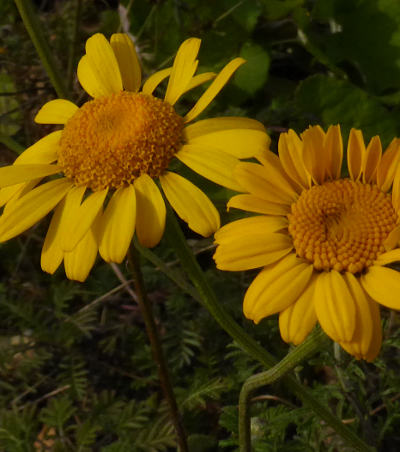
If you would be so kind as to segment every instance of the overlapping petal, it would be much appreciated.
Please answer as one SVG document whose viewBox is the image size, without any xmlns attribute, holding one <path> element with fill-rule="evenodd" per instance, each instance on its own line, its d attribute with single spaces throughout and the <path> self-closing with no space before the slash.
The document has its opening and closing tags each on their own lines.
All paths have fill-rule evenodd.
<svg viewBox="0 0 400 452">
<path fill-rule="evenodd" d="M 62 99 L 58 99 L 47 102 L 43 105 L 35 117 L 35 122 L 42 124 L 66 124 L 71 117 L 77 112 L 79 108 L 75 104 L 68 100 Z"/>
<path fill-rule="evenodd" d="M 141 85 L 141 68 L 134 44 L 129 36 L 124 33 L 116 33 L 111 36 L 110 43 L 118 63 L 124 89 L 128 91 L 137 92 Z"/>
</svg>

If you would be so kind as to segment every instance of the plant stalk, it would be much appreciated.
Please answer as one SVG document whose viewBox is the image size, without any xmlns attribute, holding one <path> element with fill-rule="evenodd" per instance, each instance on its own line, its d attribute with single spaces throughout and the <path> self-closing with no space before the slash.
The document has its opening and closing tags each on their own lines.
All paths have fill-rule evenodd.
<svg viewBox="0 0 400 452">
<path fill-rule="evenodd" d="M 153 357 L 156 363 L 159 378 L 164 396 L 168 404 L 173 423 L 177 436 L 177 440 L 180 452 L 188 452 L 186 436 L 178 409 L 177 404 L 171 383 L 167 366 L 153 313 L 152 307 L 146 293 L 142 274 L 138 260 L 138 256 L 134 254 L 135 249 L 131 246 L 127 256 L 130 269 L 133 275 L 137 301 L 141 310 L 152 351 Z"/>
<path fill-rule="evenodd" d="M 28 32 L 43 65 L 57 94 L 61 98 L 68 98 L 67 90 L 63 79 L 51 52 L 46 39 L 43 33 L 43 27 L 40 23 L 33 7 L 31 0 L 14 0 L 24 24 L 25 27 Z"/>
</svg>

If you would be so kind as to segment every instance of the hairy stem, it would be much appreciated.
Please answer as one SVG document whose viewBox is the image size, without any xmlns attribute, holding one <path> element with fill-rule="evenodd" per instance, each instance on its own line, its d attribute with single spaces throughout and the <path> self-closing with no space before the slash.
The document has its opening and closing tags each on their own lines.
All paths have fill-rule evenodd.
<svg viewBox="0 0 400 452">
<path fill-rule="evenodd" d="M 132 246 L 128 253 L 128 260 L 130 269 L 132 273 L 137 297 L 137 301 L 141 310 L 152 351 L 153 357 L 156 363 L 159 377 L 163 393 L 167 401 L 175 430 L 177 435 L 177 439 L 180 452 L 188 452 L 186 436 L 178 409 L 176 401 L 171 383 L 167 366 L 153 313 L 152 307 L 146 293 L 143 278 L 138 260 L 138 256 L 134 254 L 134 249 Z"/>
</svg>

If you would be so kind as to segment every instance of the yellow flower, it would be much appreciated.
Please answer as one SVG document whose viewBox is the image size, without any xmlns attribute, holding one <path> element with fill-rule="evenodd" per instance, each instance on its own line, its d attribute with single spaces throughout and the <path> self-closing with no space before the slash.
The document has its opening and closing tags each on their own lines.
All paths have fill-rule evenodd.
<svg viewBox="0 0 400 452">
<path fill-rule="evenodd" d="M 303 341 L 318 321 L 325 332 L 348 352 L 359 359 L 373 360 L 379 352 L 381 345 L 380 311 L 377 303 L 389 308 L 400 309 L 400 274 L 386 265 L 400 260 L 400 229 L 399 224 L 400 202 L 400 170 L 398 166 L 400 139 L 394 139 L 383 155 L 379 137 L 374 137 L 366 148 L 361 131 L 351 129 L 347 151 L 348 177 L 341 178 L 343 145 L 339 126 L 331 126 L 326 133 L 318 126 L 308 128 L 299 138 L 294 131 L 281 134 L 278 147 L 279 157 L 268 150 L 257 157 L 261 164 L 240 162 L 235 169 L 235 176 L 245 192 L 233 197 L 227 205 L 259 214 L 233 222 L 221 228 L 214 236 L 218 245 L 214 258 L 219 269 L 237 271 L 264 267 L 249 287 L 244 298 L 244 315 L 256 323 L 268 316 L 279 312 L 279 326 L 283 340 L 297 345 Z"/>
<path fill-rule="evenodd" d="M 196 232 L 206 237 L 219 228 L 219 214 L 207 196 L 187 179 L 167 169 L 175 157 L 196 172 L 228 188 L 237 189 L 238 185 L 231 173 L 239 158 L 246 158 L 268 145 L 269 140 L 262 125 L 254 120 L 236 117 L 225 117 L 202 120 L 188 126 L 211 102 L 244 60 L 238 57 L 226 65 L 218 75 L 211 73 L 196 74 L 200 39 L 187 39 L 179 48 L 172 67 L 159 71 L 148 78 L 141 90 L 141 71 L 133 43 L 126 34 L 114 34 L 109 43 L 102 34 L 96 34 L 86 41 L 86 53 L 80 60 L 77 73 L 79 81 L 88 94 L 94 98 L 80 107 L 67 100 L 59 99 L 48 102 L 40 110 L 35 119 L 38 123 L 65 125 L 63 129 L 49 134 L 22 153 L 11 166 L 0 168 L 0 206 L 5 205 L 0 221 L 0 241 L 4 242 L 22 233 L 55 208 L 42 250 L 41 265 L 44 271 L 54 273 L 64 259 L 67 278 L 84 281 L 93 266 L 98 251 L 106 262 L 121 262 L 125 256 L 135 230 L 141 245 L 152 247 L 158 244 L 164 232 L 166 209 L 160 190 L 154 180 L 158 179 L 166 197 L 178 215 Z M 173 107 L 182 94 L 210 80 L 214 80 L 186 115 L 181 117 Z M 153 92 L 163 80 L 169 78 L 164 99 L 154 97 Z M 61 176 L 41 184 L 42 178 L 55 174 Z"/>
</svg>

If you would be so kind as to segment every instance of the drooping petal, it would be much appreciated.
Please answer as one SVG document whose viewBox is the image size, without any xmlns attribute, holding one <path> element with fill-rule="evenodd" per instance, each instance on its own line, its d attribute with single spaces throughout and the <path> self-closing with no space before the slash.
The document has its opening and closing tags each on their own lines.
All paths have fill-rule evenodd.
<svg viewBox="0 0 400 452">
<path fill-rule="evenodd" d="M 264 131 L 257 129 L 239 129 L 234 129 L 222 130 L 206 133 L 190 139 L 187 133 L 186 134 L 186 142 L 190 145 L 206 146 L 207 147 L 211 146 L 219 149 L 240 159 L 253 157 L 260 152 L 269 149 L 270 139 Z M 184 129 L 184 134 L 187 130 L 189 126 Z"/>
<path fill-rule="evenodd" d="M 313 293 L 315 289 L 315 275 L 312 276 L 307 286 L 297 300 L 287 308 L 280 312 L 279 319 L 279 323 L 280 333 L 283 340 L 288 343 L 292 343 L 295 345 L 301 344 L 316 324 L 317 318 L 313 301 Z"/>
<path fill-rule="evenodd" d="M 363 183 L 372 183 L 376 182 L 377 174 L 377 169 L 381 159 L 382 153 L 382 149 L 381 142 L 378 136 L 374 136 L 371 140 L 367 147 L 363 164 L 362 173 L 363 171 Z"/>
<path fill-rule="evenodd" d="M 86 232 L 83 237 L 72 251 L 64 253 L 64 262 L 65 272 L 68 279 L 84 282 L 88 276 L 95 262 L 98 248 L 97 235 L 97 226 L 99 214 L 90 228 Z"/>
<path fill-rule="evenodd" d="M 134 181 L 134 185 L 136 193 L 137 216 L 136 219 L 136 234 L 141 245 L 149 248 L 157 245 L 160 241 L 164 232 L 166 217 L 166 209 L 164 201 L 160 192 L 157 186 L 151 177 L 146 174 L 143 174 Z"/>
<path fill-rule="evenodd" d="M 237 235 L 232 238 L 216 239 L 219 244 L 215 253 L 214 258 L 218 269 L 231 271 L 239 271 L 263 267 L 277 261 L 290 252 L 293 248 L 293 244 L 291 238 L 286 234 L 262 232 L 257 231 L 247 235 Z"/>
<path fill-rule="evenodd" d="M 34 119 L 35 122 L 41 124 L 66 124 L 68 121 L 79 109 L 75 104 L 68 100 L 62 99 L 56 99 L 51 101 L 50 101 L 43 105 L 37 114 Z"/>
<path fill-rule="evenodd" d="M 28 148 L 14 161 L 14 165 L 18 164 L 48 164 L 54 162 L 57 158 L 57 154 L 59 145 L 59 141 L 61 137 L 62 131 L 55 131 L 44 137 Z"/>
<path fill-rule="evenodd" d="M 229 80 L 234 73 L 241 65 L 245 63 L 245 60 L 241 58 L 236 58 L 226 65 L 203 94 L 198 100 L 192 109 L 188 112 L 184 118 L 184 121 L 187 123 L 191 121 L 203 112 Z"/>
<path fill-rule="evenodd" d="M 179 98 L 185 91 L 193 76 L 197 68 L 198 63 L 197 56 L 200 46 L 202 40 L 195 38 L 191 38 L 184 41 L 181 45 L 175 57 L 164 100 L 172 105 L 174 105 Z"/>
<path fill-rule="evenodd" d="M 361 131 L 351 128 L 348 140 L 347 155 L 347 162 L 350 178 L 355 181 L 359 180 L 361 173 L 366 151 L 362 133 Z"/>
<path fill-rule="evenodd" d="M 320 126 L 311 126 L 300 135 L 304 143 L 303 152 L 303 159 L 305 167 L 315 183 L 318 184 L 322 184 L 326 179 L 330 162 L 327 157 L 323 155 L 324 148 L 325 134 Z"/>
<path fill-rule="evenodd" d="M 392 309 L 400 309 L 400 276 L 398 271 L 384 267 L 375 265 L 370 267 L 369 267 L 367 272 L 361 276 L 360 281 L 363 287 L 372 299 L 382 305 Z"/>
<path fill-rule="evenodd" d="M 99 253 L 106 262 L 110 262 L 121 263 L 125 257 L 131 242 L 135 230 L 136 208 L 136 199 L 134 186 L 130 185 L 119 189 L 114 193 L 108 204 L 100 221 L 100 234 Z"/>
<path fill-rule="evenodd" d="M 323 272 L 318 275 L 314 295 L 314 304 L 319 323 L 324 330 L 334 341 L 341 342 L 348 342 L 352 339 L 355 329 L 355 320 L 356 310 L 354 298 L 345 281 L 344 276 L 335 270 L 328 272 Z"/>
<path fill-rule="evenodd" d="M 377 172 L 377 185 L 383 192 L 387 192 L 392 185 L 395 174 L 396 169 L 398 165 L 400 154 L 400 138 L 394 138 L 386 150 L 383 154 L 381 159 L 378 165 Z"/>
<path fill-rule="evenodd" d="M 207 145 L 192 145 L 184 145 L 175 156 L 195 172 L 218 184 L 236 191 L 241 191 L 241 187 L 234 177 L 233 173 L 236 166 L 239 162 L 239 160 L 231 155 Z"/>
<path fill-rule="evenodd" d="M 295 191 L 289 192 L 281 190 L 282 186 L 280 178 L 271 177 L 263 166 L 255 163 L 245 162 L 241 162 L 236 167 L 234 171 L 234 176 L 245 190 L 255 196 L 269 201 L 290 206 L 294 200 Z"/>
<path fill-rule="evenodd" d="M 117 60 L 122 79 L 122 83 L 125 90 L 133 92 L 137 92 L 141 85 L 141 69 L 138 57 L 135 48 L 135 46 L 130 37 L 124 33 L 116 33 L 111 36 L 110 43 L 113 51 Z"/>
<path fill-rule="evenodd" d="M 41 178 L 60 172 L 61 168 L 59 166 L 52 164 L 53 165 L 45 164 L 32 164 L 24 165 L 13 165 L 2 167 L 0 169 L 0 187 L 4 187 L 22 183 L 22 182 L 26 182 L 34 179 Z"/>
<path fill-rule="evenodd" d="M 185 178 L 175 173 L 169 172 L 165 172 L 160 178 L 162 188 L 168 200 L 173 208 L 181 219 L 188 223 L 189 228 L 203 236 L 207 237 L 217 230 L 220 225 L 220 220 L 218 212 L 215 207 L 206 195 L 199 189 Z"/>
<path fill-rule="evenodd" d="M 339 124 L 334 126 L 330 126 L 327 131 L 324 142 L 324 149 L 329 163 L 327 167 L 327 175 L 332 179 L 337 179 L 340 177 L 343 157 L 343 143 Z"/>
<path fill-rule="evenodd" d="M 262 319 L 268 316 L 276 313 L 282 311 L 295 302 L 309 283 L 313 271 L 313 267 L 291 253 L 280 261 L 264 268 L 257 276 L 249 287 L 245 295 L 243 309 L 245 316 L 257 323 Z"/>
<path fill-rule="evenodd" d="M 146 94 L 152 94 L 159 84 L 164 80 L 171 74 L 172 68 L 173 67 L 170 67 L 157 72 L 153 74 L 147 79 L 142 88 L 142 92 Z"/>
<path fill-rule="evenodd" d="M 64 253 L 60 245 L 60 225 L 63 211 L 65 204 L 65 199 L 60 202 L 56 208 L 49 226 L 42 249 L 41 256 L 41 266 L 42 270 L 48 273 L 53 274 L 61 264 L 64 256 Z"/>
<path fill-rule="evenodd" d="M 32 190 L 18 200 L 10 210 L 3 214 L 0 220 L 0 242 L 3 242 L 16 236 L 28 229 L 50 212 L 62 199 L 71 188 L 72 182 L 64 178 L 48 182 Z"/>
<path fill-rule="evenodd" d="M 273 215 L 286 216 L 290 211 L 289 205 L 280 204 L 268 201 L 250 194 L 240 194 L 230 198 L 227 204 L 227 209 L 234 208 L 243 210 L 262 214 Z"/>
<path fill-rule="evenodd" d="M 248 130 L 257 130 L 261 132 L 265 132 L 265 127 L 258 121 L 253 119 L 242 117 L 216 117 L 218 118 L 213 118 L 201 120 L 186 126 L 184 130 L 184 135 L 187 142 L 191 142 L 196 139 L 205 135 L 212 134 L 216 132 L 221 132 L 229 130 L 243 129 Z"/>
<path fill-rule="evenodd" d="M 300 190 L 304 188 L 309 188 L 311 185 L 311 177 L 304 166 L 303 155 L 303 143 L 293 130 L 289 130 L 288 133 L 281 133 L 279 138 L 278 147 L 279 156 L 282 166 L 289 178 L 299 186 Z"/>
<path fill-rule="evenodd" d="M 98 191 L 91 194 L 84 200 L 82 204 L 78 204 L 80 203 L 78 194 L 76 198 L 71 204 L 71 208 L 68 211 L 69 221 L 65 223 L 65 231 L 62 246 L 63 250 L 66 252 L 72 251 L 83 237 L 92 225 L 95 219 L 102 208 L 105 199 L 108 191 L 108 189 L 103 189 L 105 190 Z M 66 201 L 68 204 L 68 199 Z"/>
</svg>

